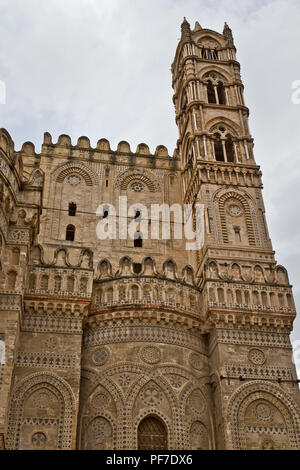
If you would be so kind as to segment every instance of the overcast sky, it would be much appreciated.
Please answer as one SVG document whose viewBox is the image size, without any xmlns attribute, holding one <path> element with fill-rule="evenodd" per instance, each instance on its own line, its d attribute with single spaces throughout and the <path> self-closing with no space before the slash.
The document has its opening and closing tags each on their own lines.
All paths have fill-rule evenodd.
<svg viewBox="0 0 300 470">
<path fill-rule="evenodd" d="M 93 147 L 102 136 L 109 139 L 114 150 L 120 140 L 127 140 L 134 152 L 139 142 L 147 142 L 152 152 L 158 144 L 165 144 L 172 155 L 178 135 L 174 119 L 170 68 L 179 38 L 182 19 L 185 15 L 193 28 L 196 20 L 204 27 L 222 32 L 225 20 L 233 30 L 244 82 L 246 103 L 250 110 L 250 124 L 255 143 L 255 156 L 263 171 L 264 197 L 270 233 L 278 262 L 287 267 L 297 304 L 300 305 L 300 281 L 299 199 L 298 194 L 300 183 L 300 106 L 292 103 L 292 82 L 300 79 L 299 58 L 300 30 L 300 0 L 73 0 L 0 0 L 0 79 L 6 83 L 7 90 L 6 105 L 0 105 L 1 126 L 10 132 L 18 150 L 24 141 L 32 141 L 39 153 L 44 131 L 50 132 L 55 143 L 60 134 L 69 134 L 75 144 L 79 136 L 87 135 Z M 300 341 L 300 314 L 291 339 Z"/>
</svg>

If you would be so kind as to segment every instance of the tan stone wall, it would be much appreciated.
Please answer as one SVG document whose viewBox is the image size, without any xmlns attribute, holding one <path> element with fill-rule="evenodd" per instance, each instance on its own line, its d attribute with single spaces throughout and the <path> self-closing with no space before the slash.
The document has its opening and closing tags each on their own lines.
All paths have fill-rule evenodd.
<svg viewBox="0 0 300 470">
<path fill-rule="evenodd" d="M 176 119 L 180 136 L 172 158 L 164 146 L 158 146 L 152 155 L 146 144 L 140 144 L 134 153 L 123 140 L 114 151 L 107 140 L 101 139 L 93 149 L 87 137 L 81 137 L 75 145 L 67 135 L 61 135 L 55 145 L 47 132 L 40 155 L 29 141 L 19 151 L 15 153 L 13 141 L 5 129 L 0 129 L 0 403 L 0 448 L 17 449 L 132 449 L 149 447 L 153 449 L 300 449 L 299 391 L 289 338 L 296 312 L 286 269 L 277 265 L 268 232 L 262 195 L 261 171 L 254 161 L 253 140 L 248 127 L 248 111 L 243 98 L 243 86 L 231 31 L 226 25 L 222 35 L 197 25 L 193 31 L 185 20 L 172 68 Z M 117 227 L 122 215 L 118 208 L 120 196 L 127 196 L 129 205 L 139 203 L 150 209 L 152 204 L 204 204 L 205 238 L 203 247 L 197 251 L 186 251 L 185 240 L 143 240 L 143 248 L 135 247 L 132 239 L 99 240 L 95 231 L 101 217 L 95 213 L 100 204 L 110 204 L 116 208 Z M 68 225 L 75 226 L 75 241 L 65 240 Z M 69 215 L 69 203 L 76 203 L 76 216 Z M 210 81 L 216 102 L 207 94 Z M 172 219 L 171 234 L 180 220 Z"/>
</svg>

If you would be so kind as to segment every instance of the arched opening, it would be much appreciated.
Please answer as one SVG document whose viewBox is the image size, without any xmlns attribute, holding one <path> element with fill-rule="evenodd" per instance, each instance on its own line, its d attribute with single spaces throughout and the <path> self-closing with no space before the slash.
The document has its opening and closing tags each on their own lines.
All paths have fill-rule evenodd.
<svg viewBox="0 0 300 470">
<path fill-rule="evenodd" d="M 140 263 L 133 263 L 133 272 L 136 274 L 140 274 L 142 270 L 142 264 Z"/>
<path fill-rule="evenodd" d="M 41 278 L 41 289 L 44 290 L 48 290 L 49 278 L 47 275 L 43 275 Z"/>
<path fill-rule="evenodd" d="M 161 420 L 153 416 L 148 416 L 141 421 L 138 428 L 138 450 L 168 450 L 168 443 L 166 426 L 164 424 Z"/>
<path fill-rule="evenodd" d="M 75 227 L 72 225 L 68 225 L 66 231 L 66 240 L 69 241 L 74 241 L 75 239 Z"/>
<path fill-rule="evenodd" d="M 143 236 L 141 232 L 136 232 L 134 236 L 134 247 L 138 248 L 142 248 L 143 246 Z"/>
<path fill-rule="evenodd" d="M 55 276 L 54 281 L 54 291 L 57 292 L 61 291 L 62 285 L 62 278 L 59 276 Z"/>
<path fill-rule="evenodd" d="M 222 82 L 220 81 L 219 80 L 217 87 L 217 91 L 219 104 L 221 104 L 225 105 L 226 103 L 226 96 L 224 86 Z"/>
<path fill-rule="evenodd" d="M 131 296 L 132 300 L 138 300 L 139 298 L 139 290 L 138 286 L 135 285 L 131 287 Z"/>
<path fill-rule="evenodd" d="M 234 162 L 234 146 L 231 135 L 229 133 L 226 138 L 225 146 L 226 150 L 227 161 L 230 162 Z"/>
<path fill-rule="evenodd" d="M 67 291 L 71 293 L 72 291 L 73 293 L 74 289 L 75 280 L 73 276 L 69 276 L 71 277 L 68 277 L 67 282 Z"/>
<path fill-rule="evenodd" d="M 211 81 L 209 80 L 207 84 L 207 91 L 208 99 L 208 103 L 216 104 L 216 97 L 214 87 Z"/>
<path fill-rule="evenodd" d="M 214 144 L 215 155 L 216 161 L 225 161 L 223 147 L 220 134 L 219 133 L 215 133 L 217 134 L 214 134 L 215 139 Z"/>
</svg>

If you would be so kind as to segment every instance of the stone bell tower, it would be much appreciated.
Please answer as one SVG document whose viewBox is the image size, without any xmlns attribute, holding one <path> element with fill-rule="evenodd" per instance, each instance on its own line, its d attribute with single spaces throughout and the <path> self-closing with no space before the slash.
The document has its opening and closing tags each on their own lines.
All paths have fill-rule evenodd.
<svg viewBox="0 0 300 470">
<path fill-rule="evenodd" d="M 244 102 L 243 89 L 232 32 L 226 22 L 222 34 L 201 27 L 197 21 L 194 30 L 184 18 L 181 37 L 172 67 L 176 121 L 179 131 L 177 150 L 182 165 L 183 203 L 200 203 L 205 205 L 205 242 L 195 261 L 203 297 L 203 313 L 209 331 L 209 354 L 215 410 L 217 448 L 250 449 L 282 449 L 299 447 L 299 391 L 289 336 L 295 316 L 295 310 L 291 288 L 285 268 L 276 263 L 267 227 L 262 192 L 261 172 L 254 159 L 253 142 L 248 125 L 249 111 Z"/>
</svg>

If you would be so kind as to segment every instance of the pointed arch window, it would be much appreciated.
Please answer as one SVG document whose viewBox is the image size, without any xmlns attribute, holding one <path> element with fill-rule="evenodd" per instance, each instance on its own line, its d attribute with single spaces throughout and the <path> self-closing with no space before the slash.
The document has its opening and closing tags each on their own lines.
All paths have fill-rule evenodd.
<svg viewBox="0 0 300 470">
<path fill-rule="evenodd" d="M 138 450 L 168 450 L 167 433 L 165 424 L 159 419 L 153 416 L 150 416 L 143 419 L 139 425 L 138 430 Z"/>
<path fill-rule="evenodd" d="M 217 92 L 219 104 L 226 105 L 226 98 L 225 89 L 223 83 L 224 82 L 219 81 L 217 87 Z"/>
<path fill-rule="evenodd" d="M 216 48 L 212 49 L 202 47 L 201 50 L 201 57 L 202 59 L 215 60 L 219 60 L 219 54 Z"/>
<path fill-rule="evenodd" d="M 214 144 L 215 155 L 216 161 L 225 161 L 224 151 L 220 134 L 219 133 L 215 133 L 217 134 L 214 134 L 215 139 Z"/>
<path fill-rule="evenodd" d="M 233 137 L 229 134 L 227 134 L 225 144 L 227 161 L 229 162 L 233 162 L 235 161 L 234 154 L 234 146 L 232 138 Z"/>
<path fill-rule="evenodd" d="M 75 229 L 74 225 L 68 225 L 66 231 L 66 240 L 68 241 L 72 241 L 72 243 L 75 239 Z"/>
<path fill-rule="evenodd" d="M 215 60 L 219 60 L 219 54 L 216 48 L 215 50 L 214 48 L 213 53 L 213 59 Z"/>
<path fill-rule="evenodd" d="M 215 104 L 217 103 L 216 98 L 215 90 L 213 85 L 211 81 L 209 80 L 207 83 L 207 87 L 208 103 Z"/>
</svg>

